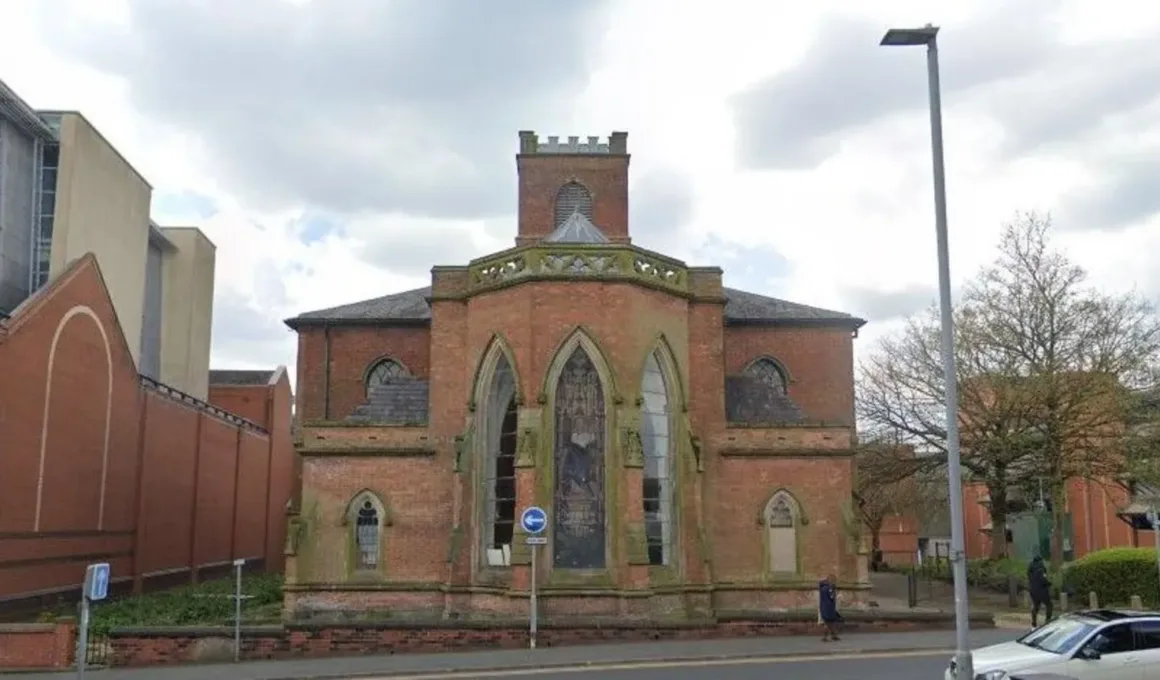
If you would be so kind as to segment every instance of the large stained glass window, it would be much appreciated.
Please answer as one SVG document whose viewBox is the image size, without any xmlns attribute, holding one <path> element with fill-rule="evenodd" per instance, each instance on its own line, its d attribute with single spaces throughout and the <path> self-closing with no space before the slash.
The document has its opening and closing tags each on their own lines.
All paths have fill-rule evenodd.
<svg viewBox="0 0 1160 680">
<path fill-rule="evenodd" d="M 555 392 L 555 430 L 554 465 L 555 469 L 553 554 L 555 567 L 571 569 L 601 569 L 606 566 L 605 481 L 605 400 L 599 375 L 591 359 L 582 347 L 577 347 L 565 364 Z"/>
</svg>

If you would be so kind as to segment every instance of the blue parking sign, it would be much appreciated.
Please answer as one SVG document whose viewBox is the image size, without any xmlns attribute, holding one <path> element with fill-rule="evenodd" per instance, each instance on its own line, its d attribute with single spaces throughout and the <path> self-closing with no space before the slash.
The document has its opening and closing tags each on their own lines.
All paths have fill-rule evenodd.
<svg viewBox="0 0 1160 680">
<path fill-rule="evenodd" d="M 110 578 L 110 565 L 106 563 L 89 564 L 86 570 L 84 585 L 84 596 L 91 601 L 99 601 L 107 598 Z"/>
</svg>

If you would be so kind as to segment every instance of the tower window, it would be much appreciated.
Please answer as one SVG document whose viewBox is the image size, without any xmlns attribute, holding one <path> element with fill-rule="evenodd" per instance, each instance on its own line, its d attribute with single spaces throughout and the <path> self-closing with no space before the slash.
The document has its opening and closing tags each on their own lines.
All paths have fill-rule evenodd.
<svg viewBox="0 0 1160 680">
<path fill-rule="evenodd" d="M 556 198 L 554 228 L 558 227 L 575 212 L 579 212 L 588 220 L 592 221 L 592 199 L 589 190 L 578 182 L 572 181 L 562 186 L 558 191 Z"/>
</svg>

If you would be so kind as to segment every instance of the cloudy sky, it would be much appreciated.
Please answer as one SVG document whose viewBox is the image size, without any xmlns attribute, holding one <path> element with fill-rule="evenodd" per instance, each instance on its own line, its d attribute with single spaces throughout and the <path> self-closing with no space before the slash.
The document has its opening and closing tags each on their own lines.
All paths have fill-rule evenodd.
<svg viewBox="0 0 1160 680">
<path fill-rule="evenodd" d="M 1160 6 L 1142 2 L 1017 0 L 926 1 L 588 0 L 584 2 L 421 0 L 0 0 L 0 77 L 37 108 L 79 109 L 152 181 L 154 219 L 165 225 L 199 225 L 218 246 L 213 358 L 216 367 L 293 366 L 295 340 L 281 318 L 425 284 L 431 264 L 454 264 L 513 244 L 517 131 L 586 136 L 627 129 L 632 160 L 632 232 L 638 244 L 700 263 L 726 267 L 726 284 L 868 317 L 860 348 L 933 301 L 936 278 L 925 64 L 921 48 L 878 48 L 885 27 L 940 23 L 953 277 L 962 280 L 990 258 L 1001 223 L 1023 209 L 1052 212 L 1063 244 L 1102 287 L 1160 295 L 1160 189 Z"/>
</svg>

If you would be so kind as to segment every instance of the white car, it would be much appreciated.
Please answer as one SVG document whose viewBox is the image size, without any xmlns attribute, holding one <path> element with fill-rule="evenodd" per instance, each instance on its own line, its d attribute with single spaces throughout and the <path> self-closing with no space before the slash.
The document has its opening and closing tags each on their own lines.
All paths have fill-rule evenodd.
<svg viewBox="0 0 1160 680">
<path fill-rule="evenodd" d="M 1160 613 L 1104 610 L 1093 610 L 1068 614 L 1028 633 L 1015 641 L 986 647 L 973 651 L 974 680 L 1012 680 L 1028 674 L 1057 674 L 1077 680 L 1155 680 L 1160 678 Z M 969 680 L 959 676 L 953 658 L 945 674 L 946 680 Z"/>
</svg>

